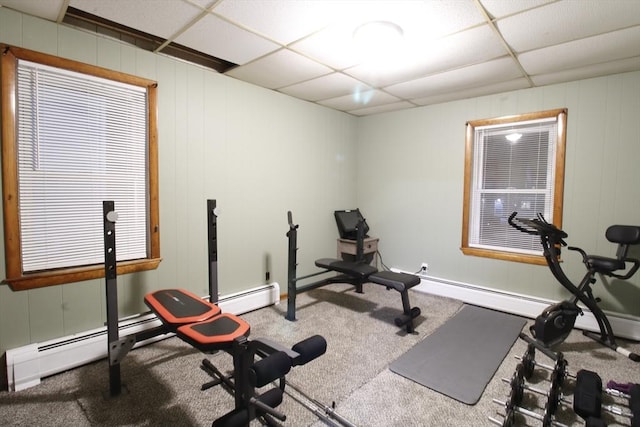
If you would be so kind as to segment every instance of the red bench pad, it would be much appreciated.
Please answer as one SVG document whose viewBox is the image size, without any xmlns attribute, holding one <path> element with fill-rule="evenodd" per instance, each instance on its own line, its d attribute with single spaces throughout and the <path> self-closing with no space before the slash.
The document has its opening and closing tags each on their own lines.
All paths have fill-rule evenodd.
<svg viewBox="0 0 640 427">
<path fill-rule="evenodd" d="M 239 317 L 229 313 L 223 313 L 207 321 L 180 326 L 176 332 L 179 337 L 202 351 L 208 351 L 226 349 L 230 347 L 235 339 L 242 336 L 248 336 L 250 332 L 250 325 Z"/>
<path fill-rule="evenodd" d="M 196 295 L 184 289 L 163 289 L 147 294 L 144 299 L 145 303 L 160 319 L 164 324 L 175 327 L 182 325 L 204 321 L 220 314 L 221 310 L 218 306 L 202 299 Z"/>
</svg>

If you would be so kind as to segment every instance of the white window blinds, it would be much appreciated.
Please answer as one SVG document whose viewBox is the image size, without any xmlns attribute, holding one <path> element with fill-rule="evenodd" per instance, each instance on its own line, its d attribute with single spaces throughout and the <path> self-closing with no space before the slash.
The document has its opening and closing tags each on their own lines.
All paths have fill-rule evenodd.
<svg viewBox="0 0 640 427">
<path fill-rule="evenodd" d="M 495 250 L 533 254 L 541 254 L 541 246 L 538 238 L 521 232 L 509 226 L 507 221 L 512 212 L 517 211 L 519 217 L 535 218 L 538 213 L 542 213 L 549 222 L 553 221 L 554 176 L 557 141 L 557 118 L 546 118 L 532 121 L 479 127 L 475 128 L 474 143 L 473 183 L 471 191 L 471 217 L 469 239 L 469 245 L 474 247 Z"/>
<path fill-rule="evenodd" d="M 118 261 L 147 258 L 147 226 L 148 206 L 147 193 L 147 96 L 144 88 L 20 60 L 18 64 L 18 153 L 19 207 L 23 272 L 30 272 L 104 263 L 102 200 L 114 200 L 119 216 L 117 227 Z"/>
</svg>

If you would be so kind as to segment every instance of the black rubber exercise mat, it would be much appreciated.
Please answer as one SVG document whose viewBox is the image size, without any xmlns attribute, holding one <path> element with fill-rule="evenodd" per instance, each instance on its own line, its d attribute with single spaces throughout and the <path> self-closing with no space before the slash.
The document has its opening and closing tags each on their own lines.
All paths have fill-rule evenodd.
<svg viewBox="0 0 640 427">
<path fill-rule="evenodd" d="M 484 390 L 517 338 L 527 320 L 517 316 L 465 304 L 457 313 L 434 332 L 391 363 L 390 370 L 433 390 L 470 405 L 476 404 Z"/>
</svg>

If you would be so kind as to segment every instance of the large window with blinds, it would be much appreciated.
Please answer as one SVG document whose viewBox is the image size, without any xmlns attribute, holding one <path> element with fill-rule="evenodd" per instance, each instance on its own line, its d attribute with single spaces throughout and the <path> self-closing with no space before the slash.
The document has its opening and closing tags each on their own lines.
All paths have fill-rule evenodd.
<svg viewBox="0 0 640 427">
<path fill-rule="evenodd" d="M 117 231 L 119 271 L 126 272 L 155 268 L 159 260 L 157 197 L 157 169 L 155 132 L 155 82 L 103 69 L 11 47 L 7 51 L 13 59 L 2 61 L 3 88 L 10 87 L 10 94 L 3 93 L 3 172 L 5 204 L 5 244 L 7 256 L 7 282 L 16 290 L 101 277 L 104 263 L 102 200 L 114 200 L 119 216 Z"/>
<path fill-rule="evenodd" d="M 508 225 L 508 217 L 515 211 L 520 217 L 534 218 L 540 213 L 550 222 L 561 227 L 564 172 L 564 153 L 566 126 L 566 110 L 554 110 L 543 112 L 493 119 L 472 121 L 467 124 L 465 166 L 465 187 L 464 196 L 462 250 L 466 254 L 533 263 L 544 263 L 539 238 L 521 232 Z"/>
</svg>

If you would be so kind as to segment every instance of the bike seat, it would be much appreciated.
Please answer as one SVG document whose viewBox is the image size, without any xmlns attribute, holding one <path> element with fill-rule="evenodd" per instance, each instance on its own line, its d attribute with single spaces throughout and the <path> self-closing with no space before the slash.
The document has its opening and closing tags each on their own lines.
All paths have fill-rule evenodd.
<svg viewBox="0 0 640 427">
<path fill-rule="evenodd" d="M 589 255 L 586 260 L 587 264 L 597 272 L 600 273 L 611 273 L 617 270 L 624 270 L 626 267 L 625 261 L 614 258 L 593 255 Z"/>
<path fill-rule="evenodd" d="M 617 225 L 613 225 L 607 228 L 605 235 L 608 241 L 618 244 L 618 248 L 616 252 L 616 258 L 592 255 L 585 256 L 585 263 L 596 272 L 609 275 L 626 280 L 635 274 L 640 266 L 640 260 L 627 257 L 628 250 L 630 245 L 640 244 L 640 226 Z M 618 270 L 625 270 L 627 267 L 627 262 L 631 262 L 634 266 L 625 274 L 618 275 L 612 274 Z"/>
</svg>

